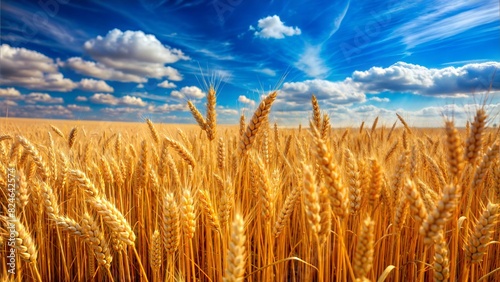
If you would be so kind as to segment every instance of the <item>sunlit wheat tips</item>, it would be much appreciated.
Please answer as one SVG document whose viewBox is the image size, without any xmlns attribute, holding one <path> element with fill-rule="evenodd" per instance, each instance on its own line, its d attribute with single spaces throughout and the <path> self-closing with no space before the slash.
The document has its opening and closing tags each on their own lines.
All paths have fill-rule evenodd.
<svg viewBox="0 0 500 282">
<path fill-rule="evenodd" d="M 484 108 L 479 108 L 476 112 L 472 125 L 470 133 L 466 141 L 465 148 L 465 157 L 464 155 L 465 160 L 472 164 L 474 164 L 482 147 L 483 143 L 483 134 L 486 123 L 487 116 L 486 112 Z"/>
<path fill-rule="evenodd" d="M 264 98 L 260 103 L 258 107 L 255 111 L 252 118 L 249 122 L 246 128 L 245 132 L 241 137 L 240 143 L 238 149 L 239 155 L 245 154 L 251 148 L 253 144 L 260 127 L 269 114 L 271 107 L 277 96 L 278 91 L 274 91 Z"/>
<path fill-rule="evenodd" d="M 75 143 L 78 131 L 78 127 L 74 127 L 70 132 L 68 138 L 68 147 L 71 149 Z"/>
<path fill-rule="evenodd" d="M 213 86 L 210 86 L 207 96 L 207 109 L 206 128 L 207 136 L 210 141 L 214 140 L 216 135 L 216 94 L 215 90 Z"/>
</svg>

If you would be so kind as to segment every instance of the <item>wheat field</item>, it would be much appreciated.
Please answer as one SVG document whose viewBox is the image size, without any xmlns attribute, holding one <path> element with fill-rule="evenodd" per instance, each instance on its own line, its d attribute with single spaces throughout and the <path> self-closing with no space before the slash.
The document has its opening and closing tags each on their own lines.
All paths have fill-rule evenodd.
<svg viewBox="0 0 500 282">
<path fill-rule="evenodd" d="M 0 124 L 1 244 L 2 281 L 500 281 L 499 207 L 500 195 L 499 131 L 488 126 L 488 113 L 482 108 L 477 108 L 468 124 L 455 124 L 452 119 L 442 119 L 442 127 L 434 129 L 411 128 L 399 114 L 394 124 L 376 119 L 352 128 L 335 128 L 313 95 L 311 101 L 310 124 L 294 128 L 284 128 L 271 121 L 270 115 L 277 92 L 271 92 L 260 102 L 252 116 L 241 117 L 239 126 L 217 125 L 215 90 L 210 89 L 204 110 L 188 102 L 193 118 L 193 125 L 172 125 L 156 123 L 148 119 L 143 123 L 129 123 L 3 119 Z"/>
</svg>

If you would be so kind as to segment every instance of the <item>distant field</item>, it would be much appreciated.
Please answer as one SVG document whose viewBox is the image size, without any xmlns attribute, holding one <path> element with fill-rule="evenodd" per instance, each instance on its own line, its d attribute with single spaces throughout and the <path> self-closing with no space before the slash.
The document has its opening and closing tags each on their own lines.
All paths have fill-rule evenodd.
<svg viewBox="0 0 500 282">
<path fill-rule="evenodd" d="M 275 97 L 272 93 L 263 100 L 252 117 L 242 118 L 240 125 L 220 125 L 216 123 L 215 98 L 209 91 L 206 116 L 193 107 L 193 125 L 158 124 L 148 120 L 141 123 L 47 120 L 0 118 L 0 175 L 2 211 L 1 258 L 3 279 L 16 277 L 21 281 L 217 281 L 477 281 L 500 281 L 499 207 L 500 193 L 499 130 L 487 127 L 487 113 L 478 108 L 475 119 L 466 125 L 443 121 L 443 128 L 431 129 L 410 128 L 400 116 L 394 127 L 379 126 L 378 119 L 354 128 L 332 129 L 328 115 L 322 113 L 314 97 L 311 108 L 312 124 L 296 128 L 284 128 L 269 122 L 268 116 Z"/>
</svg>

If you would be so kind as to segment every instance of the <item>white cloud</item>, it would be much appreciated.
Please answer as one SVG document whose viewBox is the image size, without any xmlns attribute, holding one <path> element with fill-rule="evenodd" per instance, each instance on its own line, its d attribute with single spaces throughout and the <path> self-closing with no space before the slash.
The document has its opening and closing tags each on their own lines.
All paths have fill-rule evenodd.
<svg viewBox="0 0 500 282">
<path fill-rule="evenodd" d="M 17 102 L 10 100 L 5 100 L 1 101 L 0 99 L 0 108 L 4 108 L 8 107 L 17 106 L 18 104 Z"/>
<path fill-rule="evenodd" d="M 52 59 L 38 52 L 22 48 L 16 48 L 6 44 L 2 44 L 0 48 L 0 77 L 0 85 L 9 85 L 18 86 L 33 89 L 68 92 L 76 88 L 78 84 L 66 78 L 58 71 L 58 67 Z"/>
<path fill-rule="evenodd" d="M 88 98 L 84 96 L 77 96 L 76 99 L 76 101 L 88 101 Z"/>
<path fill-rule="evenodd" d="M 257 69 L 256 71 L 273 77 L 276 76 L 276 71 L 273 70 L 269 68 L 265 68 L 261 69 Z"/>
<path fill-rule="evenodd" d="M 402 38 L 403 43 L 410 49 L 422 44 L 431 42 L 438 43 L 443 40 L 470 30 L 480 26 L 498 21 L 499 7 L 497 1 L 457 1 L 450 5 L 449 1 L 437 1 L 436 5 L 432 5 L 428 11 L 423 11 L 423 15 L 419 16 L 404 24 L 400 25 L 393 33 L 391 37 L 396 38 Z M 447 14 L 451 16 L 444 16 Z"/>
<path fill-rule="evenodd" d="M 185 60 L 190 59 L 180 50 L 171 48 L 162 44 L 154 35 L 146 34 L 141 31 L 127 31 L 123 32 L 118 29 L 112 29 L 105 37 L 99 36 L 84 43 L 84 49 L 95 59 L 115 68 L 120 68 L 124 62 L 136 62 L 159 63 L 163 64 L 170 63 L 174 63 L 180 60 Z M 114 58 L 117 60 L 110 60 Z"/>
<path fill-rule="evenodd" d="M 94 95 L 90 97 L 90 101 L 97 104 L 114 105 L 123 105 L 138 106 L 143 107 L 147 105 L 141 98 L 130 96 L 128 95 L 120 98 L 114 96 L 110 94 L 99 93 L 95 93 Z"/>
<path fill-rule="evenodd" d="M 337 104 L 351 104 L 357 102 L 362 102 L 365 100 L 365 96 L 350 79 L 340 82 L 333 82 L 325 80 L 315 79 L 313 80 L 308 80 L 301 82 L 290 82 L 284 83 L 282 88 L 278 97 L 281 100 L 288 102 L 292 102 L 300 104 L 310 104 L 311 95 L 314 94 L 319 100 Z"/>
<path fill-rule="evenodd" d="M 287 26 L 280 20 L 279 16 L 275 15 L 273 16 L 269 16 L 258 21 L 258 31 L 255 31 L 254 35 L 258 37 L 265 38 L 283 39 L 286 35 L 287 36 L 301 35 L 301 30 L 297 27 L 293 27 Z M 249 30 L 254 30 L 253 26 L 250 26 Z"/>
<path fill-rule="evenodd" d="M 125 82 L 136 82 L 138 83 L 147 81 L 147 79 L 139 75 L 133 74 L 125 73 L 121 71 L 110 68 L 100 63 L 96 62 L 86 61 L 81 58 L 77 57 L 72 57 L 64 62 L 60 62 L 60 65 L 71 68 L 77 73 L 102 79 L 109 80 Z"/>
<path fill-rule="evenodd" d="M 90 112 L 91 110 L 91 108 L 87 106 L 81 106 L 73 104 L 69 104 L 68 106 L 67 104 L 67 108 L 70 110 L 80 112 Z"/>
<path fill-rule="evenodd" d="M 44 118 L 74 118 L 72 111 L 62 105 L 50 105 L 28 104 L 30 105 L 18 106 L 9 109 L 9 116 L 16 117 Z"/>
<path fill-rule="evenodd" d="M 328 73 L 329 69 L 325 64 L 325 63 L 321 57 L 321 46 L 307 46 L 304 52 L 301 56 L 299 60 L 294 64 L 298 69 L 304 72 L 309 76 L 319 78 L 324 76 Z"/>
<path fill-rule="evenodd" d="M 144 84 L 140 83 L 137 85 L 137 88 L 141 89 L 144 88 Z"/>
<path fill-rule="evenodd" d="M 140 98 L 127 95 L 121 98 L 121 104 L 128 105 L 140 106 L 142 107 L 148 105 Z"/>
<path fill-rule="evenodd" d="M 183 78 L 177 70 L 164 64 L 171 64 L 181 60 L 188 60 L 189 58 L 180 50 L 163 45 L 154 35 L 146 34 L 141 31 L 127 31 L 123 32 L 117 29 L 113 29 L 107 33 L 105 37 L 99 36 L 84 43 L 84 50 L 98 63 L 90 62 L 85 62 L 81 58 L 73 59 L 73 63 L 68 60 L 68 65 L 79 72 L 99 78 L 133 82 L 146 82 L 148 78 L 155 78 L 160 79 L 166 77 L 170 80 L 175 81 L 179 81 Z"/>
<path fill-rule="evenodd" d="M 115 90 L 110 86 L 106 83 L 107 82 L 101 80 L 87 79 L 82 79 L 78 84 L 80 89 L 85 90 L 83 91 L 98 92 L 112 92 Z"/>
<path fill-rule="evenodd" d="M 490 62 L 467 64 L 461 67 L 448 67 L 440 69 L 430 68 L 403 62 L 399 62 L 386 68 L 373 67 L 366 71 L 355 71 L 352 76 L 352 80 L 358 84 L 360 89 L 368 93 L 378 93 L 386 91 L 395 92 L 404 92 L 424 95 L 444 97 L 463 97 L 475 93 L 483 93 L 488 91 L 491 85 L 493 90 L 500 89 L 500 76 L 492 77 L 500 67 L 500 62 Z"/>
<path fill-rule="evenodd" d="M 177 87 L 174 83 L 170 82 L 167 80 L 166 80 L 162 82 L 157 85 L 158 87 L 167 88 L 175 88 Z"/>
<path fill-rule="evenodd" d="M 176 90 L 171 92 L 171 96 L 176 98 L 183 99 L 201 99 L 205 97 L 205 93 L 199 88 L 195 86 L 184 86 L 186 87 L 182 87 L 179 91 Z"/>
<path fill-rule="evenodd" d="M 38 103 L 53 103 L 51 104 L 60 103 L 64 103 L 63 98 L 57 97 L 53 97 L 50 95 L 46 93 L 39 93 L 35 92 L 29 94 L 25 96 L 24 97 L 25 102 L 33 104 Z"/>
<path fill-rule="evenodd" d="M 22 97 L 21 96 L 20 92 L 16 89 L 11 87 L 7 88 L 0 88 L 0 97 L 10 98 L 14 98 L 14 99 L 18 98 Z"/>
<path fill-rule="evenodd" d="M 237 117 L 239 114 L 239 112 L 237 110 L 229 108 L 220 105 L 218 106 L 217 107 L 217 113 L 221 115 L 224 115 L 233 117 Z M 219 120 L 222 121 L 222 120 L 223 119 Z"/>
<path fill-rule="evenodd" d="M 369 101 L 373 101 L 381 103 L 386 103 L 390 102 L 390 99 L 388 98 L 373 97 L 368 99 Z"/>
<path fill-rule="evenodd" d="M 157 106 L 154 106 L 152 105 L 148 107 L 148 111 L 151 112 L 160 113 L 164 113 L 176 111 L 188 111 L 188 108 L 186 104 L 184 103 L 182 104 L 165 104 Z"/>
<path fill-rule="evenodd" d="M 255 106 L 255 101 L 248 98 L 244 95 L 240 95 L 238 99 L 239 102 L 249 105 L 253 107 Z"/>
</svg>

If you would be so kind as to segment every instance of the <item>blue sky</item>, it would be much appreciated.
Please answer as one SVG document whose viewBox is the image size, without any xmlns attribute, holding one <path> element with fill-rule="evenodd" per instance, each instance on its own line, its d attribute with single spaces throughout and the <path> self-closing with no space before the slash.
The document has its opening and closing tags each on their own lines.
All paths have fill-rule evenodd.
<svg viewBox="0 0 500 282">
<path fill-rule="evenodd" d="M 194 123 L 186 105 L 189 99 L 204 113 L 207 83 L 217 84 L 218 121 L 222 123 L 237 123 L 239 114 L 251 115 L 262 95 L 273 89 L 279 89 L 279 95 L 271 115 L 271 121 L 283 125 L 306 124 L 311 114 L 310 98 L 312 93 L 318 97 L 322 110 L 330 114 L 334 126 L 357 126 L 363 120 L 369 122 L 379 115 L 385 124 L 393 124 L 398 112 L 414 126 L 442 126 L 441 114 L 453 115 L 459 124 L 471 117 L 478 104 L 486 101 L 493 123 L 497 123 L 500 106 L 500 4 L 497 0 L 467 1 L 323 1 L 177 0 L 101 1 L 41 0 L 37 1 L 1 1 L 0 98 L 0 114 L 19 117 L 140 121 L 147 117 L 156 122 L 181 123 Z"/>
</svg>

